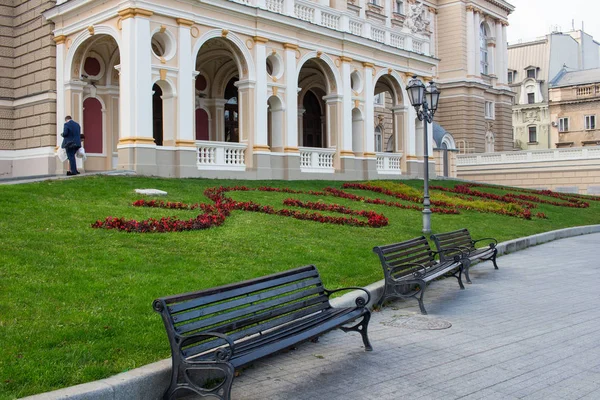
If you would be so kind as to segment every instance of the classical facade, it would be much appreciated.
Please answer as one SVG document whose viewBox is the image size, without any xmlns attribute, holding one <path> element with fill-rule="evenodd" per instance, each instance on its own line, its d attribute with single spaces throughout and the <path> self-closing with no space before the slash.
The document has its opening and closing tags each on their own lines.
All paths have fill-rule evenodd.
<svg viewBox="0 0 600 400">
<path fill-rule="evenodd" d="M 513 95 L 506 79 L 507 63 L 506 31 L 508 15 L 514 10 L 513 6 L 502 0 L 478 1 L 467 2 L 452 0 L 438 0 L 438 51 L 437 55 L 441 60 L 437 74 L 442 94 L 436 121 L 454 136 L 457 146 L 462 153 L 504 151 L 512 148 L 512 134 L 511 111 Z"/>
<path fill-rule="evenodd" d="M 549 110 L 552 123 L 551 134 L 551 143 L 559 148 L 570 147 L 600 146 L 600 128 L 597 123 L 597 119 L 600 115 L 600 69 L 590 69 L 581 71 L 569 72 L 566 68 L 550 83 L 549 96 L 550 105 Z"/>
<path fill-rule="evenodd" d="M 444 92 L 438 114 L 442 125 L 453 124 L 459 114 L 464 125 L 450 131 L 482 151 L 480 138 L 491 133 L 497 146 L 504 146 L 503 104 L 510 98 L 498 71 L 506 70 L 505 25 L 512 7 L 502 0 L 455 1 L 274 0 L 198 1 L 194 2 L 97 0 L 41 2 L 13 0 L 14 5 L 2 8 L 6 50 L 18 68 L 0 70 L 1 103 L 0 177 L 60 173 L 65 169 L 55 156 L 65 114 L 82 123 L 88 157 L 83 166 L 88 171 L 126 169 L 149 175 L 185 177 L 233 177 L 255 179 L 368 179 L 423 173 L 423 124 L 417 120 L 404 89 L 408 79 L 415 74 L 426 81 L 440 78 Z M 494 123 L 486 121 L 480 98 L 492 100 L 496 111 Z M 455 74 L 457 45 L 465 57 L 464 72 Z M 479 29 L 484 33 L 485 52 L 475 51 Z M 466 114 L 453 111 L 468 102 Z"/>
<path fill-rule="evenodd" d="M 514 43 L 508 46 L 508 81 L 511 87 L 516 94 L 513 109 L 513 120 L 515 148 L 519 150 L 526 150 L 547 149 L 556 147 L 558 137 L 556 119 L 551 117 L 549 106 L 549 92 L 550 82 L 558 77 L 562 70 L 571 71 L 586 70 L 600 67 L 600 45 L 589 35 L 581 31 L 574 31 L 565 33 L 555 32 L 531 41 Z"/>
</svg>

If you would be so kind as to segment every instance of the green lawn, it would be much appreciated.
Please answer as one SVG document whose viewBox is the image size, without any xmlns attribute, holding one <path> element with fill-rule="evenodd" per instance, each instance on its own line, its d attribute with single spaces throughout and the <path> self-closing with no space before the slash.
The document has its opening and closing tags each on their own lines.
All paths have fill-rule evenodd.
<svg viewBox="0 0 600 400">
<path fill-rule="evenodd" d="M 237 185 L 287 187 L 300 190 L 320 190 L 328 186 L 341 187 L 342 182 L 268 182 L 165 179 L 98 176 L 20 185 L 0 186 L 0 303 L 2 307 L 0 314 L 0 400 L 20 397 L 102 378 L 168 357 L 169 347 L 159 315 L 152 311 L 151 302 L 157 297 L 225 284 L 309 264 L 316 264 L 327 286 L 332 288 L 354 285 L 365 285 L 384 278 L 378 260 L 371 250 L 373 246 L 400 241 L 421 235 L 421 212 L 361 203 L 339 198 L 319 197 L 322 201 L 382 213 L 389 218 L 390 226 L 378 228 L 338 226 L 250 212 L 234 211 L 222 226 L 202 231 L 156 234 L 137 234 L 90 228 L 91 223 L 110 215 L 137 219 L 176 215 L 182 218 L 193 218 L 198 212 L 131 207 L 130 203 L 142 197 L 133 192 L 133 188 L 157 188 L 170 192 L 165 200 L 192 203 L 208 201 L 202 192 L 208 187 Z M 500 241 L 565 227 L 600 223 L 600 202 L 593 201 L 587 209 L 566 208 L 541 204 L 535 211 L 544 212 L 549 218 L 528 220 L 463 210 L 460 215 L 432 214 L 432 227 L 436 233 L 468 226 L 474 236 L 496 236 Z M 283 209 L 282 201 L 289 197 L 312 201 L 320 199 L 312 195 L 256 192 L 233 192 L 226 194 L 237 200 L 249 200 Z M 388 196 L 357 190 L 348 190 L 367 197 L 394 200 Z M 421 189 L 423 181 L 406 181 L 408 185 Z M 434 184 L 452 187 L 456 182 L 442 181 Z M 500 193 L 506 191 L 486 188 L 477 190 Z"/>
</svg>

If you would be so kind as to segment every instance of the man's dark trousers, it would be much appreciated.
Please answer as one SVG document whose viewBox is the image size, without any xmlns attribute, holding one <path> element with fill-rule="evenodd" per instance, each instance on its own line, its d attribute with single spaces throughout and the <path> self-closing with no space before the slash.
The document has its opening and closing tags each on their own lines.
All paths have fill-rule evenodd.
<svg viewBox="0 0 600 400">
<path fill-rule="evenodd" d="M 77 174 L 77 170 L 76 161 L 75 155 L 78 149 L 74 147 L 69 147 L 65 149 L 67 154 L 67 157 L 69 161 L 70 171 L 73 174 Z"/>
</svg>

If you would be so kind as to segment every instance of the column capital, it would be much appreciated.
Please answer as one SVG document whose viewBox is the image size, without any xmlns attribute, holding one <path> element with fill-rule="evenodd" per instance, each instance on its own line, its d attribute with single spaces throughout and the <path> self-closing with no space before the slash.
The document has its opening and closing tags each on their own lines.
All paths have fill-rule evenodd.
<svg viewBox="0 0 600 400">
<path fill-rule="evenodd" d="M 149 17 L 153 15 L 153 12 L 148 10 L 142 9 L 141 8 L 129 7 L 130 8 L 123 9 L 118 11 L 118 15 L 123 19 L 126 19 L 135 17 L 140 16 L 145 17 Z"/>
<path fill-rule="evenodd" d="M 289 43 L 283 43 L 283 45 L 284 49 L 289 50 L 298 50 L 299 48 L 299 46 L 295 44 Z"/>
<path fill-rule="evenodd" d="M 353 60 L 352 58 L 345 56 L 340 56 L 340 61 L 343 62 L 351 63 Z"/>
<path fill-rule="evenodd" d="M 181 18 L 177 18 L 176 21 L 179 26 L 190 27 L 194 25 L 194 22 L 190 20 Z"/>
<path fill-rule="evenodd" d="M 474 12 L 475 8 L 473 7 L 475 6 L 469 5 L 466 6 L 466 11 L 469 12 Z"/>
<path fill-rule="evenodd" d="M 265 44 L 270 40 L 264 37 L 258 36 L 254 36 L 253 39 L 254 42 L 257 43 Z"/>
<path fill-rule="evenodd" d="M 364 62 L 362 63 L 364 68 L 373 68 L 375 67 L 373 63 L 368 62 Z"/>
<path fill-rule="evenodd" d="M 54 41 L 57 45 L 65 43 L 67 38 L 65 35 L 58 35 L 60 36 L 55 36 L 53 39 Z"/>
</svg>

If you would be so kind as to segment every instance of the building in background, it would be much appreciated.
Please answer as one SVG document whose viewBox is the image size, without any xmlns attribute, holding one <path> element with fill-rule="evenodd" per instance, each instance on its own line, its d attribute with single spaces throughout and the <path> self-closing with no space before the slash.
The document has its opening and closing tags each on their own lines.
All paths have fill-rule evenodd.
<svg viewBox="0 0 600 400">
<path fill-rule="evenodd" d="M 127 169 L 146 175 L 262 179 L 368 179 L 423 174 L 423 154 L 434 150 L 431 136 L 428 149 L 423 148 L 425 130 L 408 101 L 404 85 L 414 74 L 427 81 L 439 78 L 443 92 L 436 120 L 468 148 L 477 151 L 505 149 L 510 143 L 510 93 L 506 80 L 506 20 L 513 7 L 503 0 L 448 1 L 334 0 L 210 0 L 188 3 L 149 0 L 142 4 L 126 0 L 39 1 L 15 0 L 1 7 L 0 31 L 3 56 L 0 71 L 0 177 L 62 173 L 65 167 L 55 156 L 65 115 L 70 115 L 82 124 L 88 158 L 83 167 L 88 171 Z"/>
<path fill-rule="evenodd" d="M 441 60 L 438 73 L 442 93 L 436 121 L 453 135 L 457 146 L 462 153 L 505 151 L 513 148 L 511 111 L 513 94 L 508 85 L 506 72 L 508 67 L 506 30 L 508 16 L 515 8 L 504 0 L 466 2 L 451 0 L 438 0 L 438 56 Z"/>
<path fill-rule="evenodd" d="M 549 99 L 550 82 L 566 71 L 578 71 L 600 68 L 600 45 L 589 35 L 582 31 L 574 31 L 565 33 L 555 32 L 531 41 L 520 42 L 508 45 L 508 81 L 515 94 L 512 116 L 513 123 L 515 150 L 549 149 L 557 146 L 559 125 L 557 119 L 551 116 Z"/>
<path fill-rule="evenodd" d="M 600 128 L 596 120 L 600 115 L 600 68 L 569 72 L 565 67 L 558 76 L 550 82 L 549 91 L 549 111 L 552 128 L 551 143 L 559 148 L 570 147 L 600 146 Z"/>
</svg>

